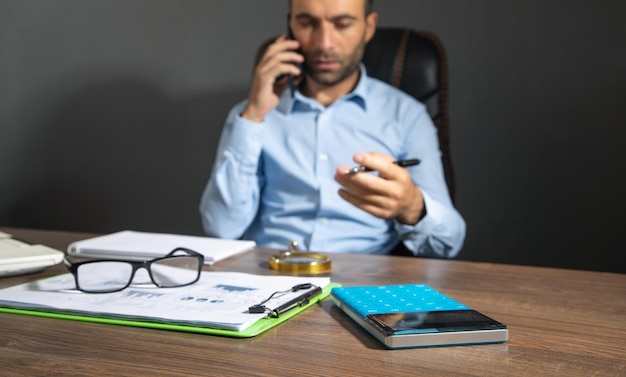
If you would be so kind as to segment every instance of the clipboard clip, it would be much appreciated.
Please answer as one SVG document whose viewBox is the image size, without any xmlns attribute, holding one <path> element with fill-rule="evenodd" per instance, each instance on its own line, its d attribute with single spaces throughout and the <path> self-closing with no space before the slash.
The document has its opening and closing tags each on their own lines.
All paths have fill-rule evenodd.
<svg viewBox="0 0 626 377">
<path fill-rule="evenodd" d="M 298 284 L 287 290 L 274 292 L 265 300 L 248 308 L 248 313 L 257 314 L 268 312 L 268 318 L 277 318 L 282 314 L 298 307 L 308 304 L 312 298 L 320 294 L 323 290 L 318 286 L 314 285 L 311 283 L 305 283 L 301 284 Z M 291 292 L 295 292 L 306 289 L 307 291 L 284 303 L 273 309 L 272 309 L 264 304 L 273 299 L 276 295 L 283 294 L 287 294 Z"/>
</svg>

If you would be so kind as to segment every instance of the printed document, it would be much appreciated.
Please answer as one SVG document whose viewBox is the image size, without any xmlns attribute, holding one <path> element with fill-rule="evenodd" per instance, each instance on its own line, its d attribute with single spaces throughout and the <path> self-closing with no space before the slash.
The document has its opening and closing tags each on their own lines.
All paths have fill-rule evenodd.
<svg viewBox="0 0 626 377">
<path fill-rule="evenodd" d="M 318 277 L 267 276 L 233 272 L 203 272 L 199 281 L 191 285 L 177 288 L 161 288 L 145 283 L 150 281 L 148 275 L 142 276 L 138 270 L 131 286 L 120 292 L 97 294 L 82 293 L 76 289 L 73 275 L 65 274 L 0 290 L 0 306 L 4 307 L 107 318 L 156 322 L 241 331 L 265 317 L 266 313 L 252 314 L 248 312 L 248 308 L 265 300 L 275 292 L 289 290 L 297 284 L 311 283 L 322 288 L 331 283 L 328 277 Z M 272 309 L 302 294 L 302 292 L 290 292 L 277 295 L 265 304 Z"/>
</svg>

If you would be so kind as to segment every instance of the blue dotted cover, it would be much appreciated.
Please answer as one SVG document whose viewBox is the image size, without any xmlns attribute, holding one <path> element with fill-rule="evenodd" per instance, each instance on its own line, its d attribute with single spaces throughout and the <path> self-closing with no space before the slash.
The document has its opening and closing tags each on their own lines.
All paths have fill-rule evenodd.
<svg viewBox="0 0 626 377">
<path fill-rule="evenodd" d="M 439 292 L 427 285 L 421 284 L 410 284 L 408 285 L 364 286 L 342 287 L 332 289 L 331 295 L 358 314 L 362 317 L 372 314 L 382 314 L 402 312 L 421 312 L 455 310 L 471 310 L 471 308 Z"/>
</svg>

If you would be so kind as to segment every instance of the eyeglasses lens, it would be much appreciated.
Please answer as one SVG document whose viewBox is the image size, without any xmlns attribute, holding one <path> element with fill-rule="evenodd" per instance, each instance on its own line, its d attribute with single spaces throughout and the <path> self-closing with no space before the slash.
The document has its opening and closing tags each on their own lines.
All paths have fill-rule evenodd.
<svg viewBox="0 0 626 377">
<path fill-rule="evenodd" d="M 193 283 L 199 278 L 200 264 L 200 259 L 193 256 L 174 256 L 168 258 L 157 260 L 151 263 L 150 269 L 154 282 L 161 287 L 172 287 L 181 286 Z"/>
<path fill-rule="evenodd" d="M 131 278 L 133 268 L 130 263 L 119 261 L 99 261 L 101 262 L 88 263 L 80 265 L 77 272 L 78 279 L 77 283 L 82 290 L 95 293 L 102 292 L 109 292 L 122 289 L 128 285 Z"/>
</svg>

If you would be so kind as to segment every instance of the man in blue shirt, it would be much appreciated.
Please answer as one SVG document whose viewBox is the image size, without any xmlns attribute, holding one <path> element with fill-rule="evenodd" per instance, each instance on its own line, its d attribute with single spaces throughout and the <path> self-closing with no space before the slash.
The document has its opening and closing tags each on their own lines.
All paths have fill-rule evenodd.
<svg viewBox="0 0 626 377">
<path fill-rule="evenodd" d="M 201 200 L 200 209 L 204 230 L 211 237 L 253 239 L 261 246 L 284 248 L 292 241 L 297 241 L 300 248 L 315 251 L 387 254 L 401 241 L 415 255 L 452 258 L 460 251 L 465 235 L 465 222 L 452 204 L 444 178 L 436 129 L 423 105 L 408 95 L 382 82 L 368 76 L 361 60 L 365 46 L 375 33 L 377 14 L 371 10 L 372 0 L 292 0 L 290 4 L 289 24 L 294 40 L 281 36 L 269 46 L 256 66 L 248 98 L 232 109 L 225 123 L 211 176 Z M 392 162 L 412 158 L 421 159 L 419 166 L 403 168 Z M 286 75 L 293 75 L 298 86 L 292 98 Z M 347 173 L 354 164 L 370 168 L 373 172 Z"/>
</svg>

